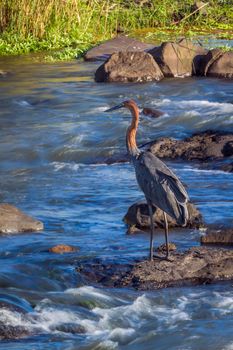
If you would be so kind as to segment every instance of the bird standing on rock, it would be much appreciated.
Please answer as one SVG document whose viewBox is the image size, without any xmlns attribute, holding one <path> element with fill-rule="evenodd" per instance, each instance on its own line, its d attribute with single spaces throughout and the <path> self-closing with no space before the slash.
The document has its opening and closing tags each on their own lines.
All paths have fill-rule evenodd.
<svg viewBox="0 0 233 350">
<path fill-rule="evenodd" d="M 132 100 L 128 100 L 105 111 L 106 112 L 110 112 L 122 108 L 126 108 L 131 112 L 132 118 L 131 125 L 128 127 L 126 135 L 126 145 L 131 161 L 134 165 L 137 181 L 139 186 L 144 193 L 148 205 L 151 225 L 150 246 L 150 251 L 149 258 L 152 262 L 154 256 L 153 253 L 154 226 L 152 206 L 154 205 L 162 210 L 164 214 L 164 223 L 166 247 L 166 256 L 162 257 L 158 256 L 158 258 L 168 259 L 169 255 L 168 234 L 168 229 L 167 214 L 176 220 L 178 224 L 185 226 L 188 218 L 187 202 L 189 198 L 185 188 L 177 177 L 164 163 L 149 151 L 141 151 L 137 146 L 136 139 L 136 135 L 139 122 L 139 110 L 137 104 Z"/>
</svg>

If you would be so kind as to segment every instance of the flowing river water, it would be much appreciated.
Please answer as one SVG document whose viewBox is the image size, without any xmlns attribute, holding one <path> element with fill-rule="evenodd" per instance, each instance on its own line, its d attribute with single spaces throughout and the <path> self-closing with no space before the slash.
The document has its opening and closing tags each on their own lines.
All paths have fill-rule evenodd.
<svg viewBox="0 0 233 350">
<path fill-rule="evenodd" d="M 161 136 L 180 138 L 208 129 L 233 131 L 233 90 L 231 81 L 203 78 L 167 79 L 158 83 L 136 84 L 98 84 L 93 81 L 94 72 L 99 64 L 74 61 L 63 63 L 38 64 L 24 58 L 1 59 L 1 69 L 10 71 L 9 75 L 0 79 L 0 176 L 1 180 L 0 201 L 10 203 L 44 222 L 45 228 L 43 232 L 0 236 L 0 299 L 8 298 L 30 313 L 21 314 L 15 310 L 0 310 L 0 322 L 13 326 L 23 326 L 30 334 L 21 340 L 0 341 L 0 349 L 34 350 L 39 349 L 85 350 L 90 349 L 178 349 L 213 349 L 233 350 L 233 291 L 231 282 L 219 284 L 141 292 L 126 288 L 116 289 L 86 284 L 76 271 L 77 263 L 98 258 L 106 262 L 128 262 L 147 257 L 149 240 L 148 234 L 126 235 L 126 228 L 122 218 L 131 204 L 144 197 L 137 187 L 133 168 L 129 163 L 106 165 L 106 159 L 125 150 L 125 132 L 131 116 L 124 109 L 108 115 L 102 111 L 126 99 L 133 98 L 142 106 L 158 108 L 166 114 L 159 119 L 142 118 L 138 134 L 138 143 L 142 144 Z M 190 198 L 200 209 L 206 223 L 233 226 L 233 175 L 222 171 L 202 169 L 194 162 L 167 162 L 188 187 Z M 199 244 L 200 233 L 196 230 L 179 230 L 171 231 L 170 238 L 181 250 Z M 78 252 L 60 255 L 49 253 L 47 248 L 60 243 L 69 244 L 81 248 Z M 156 245 L 163 242 L 163 234 L 159 231 L 156 236 Z"/>
</svg>

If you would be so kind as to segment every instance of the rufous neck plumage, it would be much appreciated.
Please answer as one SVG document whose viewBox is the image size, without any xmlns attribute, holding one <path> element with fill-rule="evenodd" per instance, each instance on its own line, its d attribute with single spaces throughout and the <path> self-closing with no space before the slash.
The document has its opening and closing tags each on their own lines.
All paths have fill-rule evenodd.
<svg viewBox="0 0 233 350">
<path fill-rule="evenodd" d="M 126 135 L 126 146 L 129 154 L 133 157 L 137 156 L 140 152 L 137 146 L 136 140 L 136 136 L 139 120 L 139 110 L 136 104 L 132 101 L 130 101 L 125 107 L 129 109 L 131 113 L 132 117 L 131 125 L 128 127 Z"/>
</svg>

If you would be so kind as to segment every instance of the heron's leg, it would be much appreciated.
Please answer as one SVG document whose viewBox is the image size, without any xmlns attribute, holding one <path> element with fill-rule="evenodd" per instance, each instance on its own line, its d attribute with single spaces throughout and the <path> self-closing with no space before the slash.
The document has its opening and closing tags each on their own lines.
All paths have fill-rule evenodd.
<svg viewBox="0 0 233 350">
<path fill-rule="evenodd" d="M 151 231 L 150 238 L 150 251 L 149 258 L 151 262 L 153 259 L 153 247 L 154 233 L 154 229 L 153 212 L 151 202 L 147 201 L 148 205 L 150 220 Z"/>
<path fill-rule="evenodd" d="M 165 234 L 166 250 L 166 257 L 167 259 L 169 255 L 169 251 L 168 238 L 168 229 L 167 214 L 164 212 L 163 211 L 164 217 L 164 224 Z"/>
</svg>

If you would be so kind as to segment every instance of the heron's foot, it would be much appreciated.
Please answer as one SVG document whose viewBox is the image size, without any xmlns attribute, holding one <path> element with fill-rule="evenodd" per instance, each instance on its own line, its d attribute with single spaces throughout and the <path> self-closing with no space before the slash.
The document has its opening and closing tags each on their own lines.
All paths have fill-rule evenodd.
<svg viewBox="0 0 233 350">
<path fill-rule="evenodd" d="M 169 255 L 163 256 L 157 255 L 153 255 L 153 259 L 154 258 L 162 260 L 165 260 L 169 262 L 173 262 L 174 260 L 170 258 L 170 256 Z"/>
</svg>

